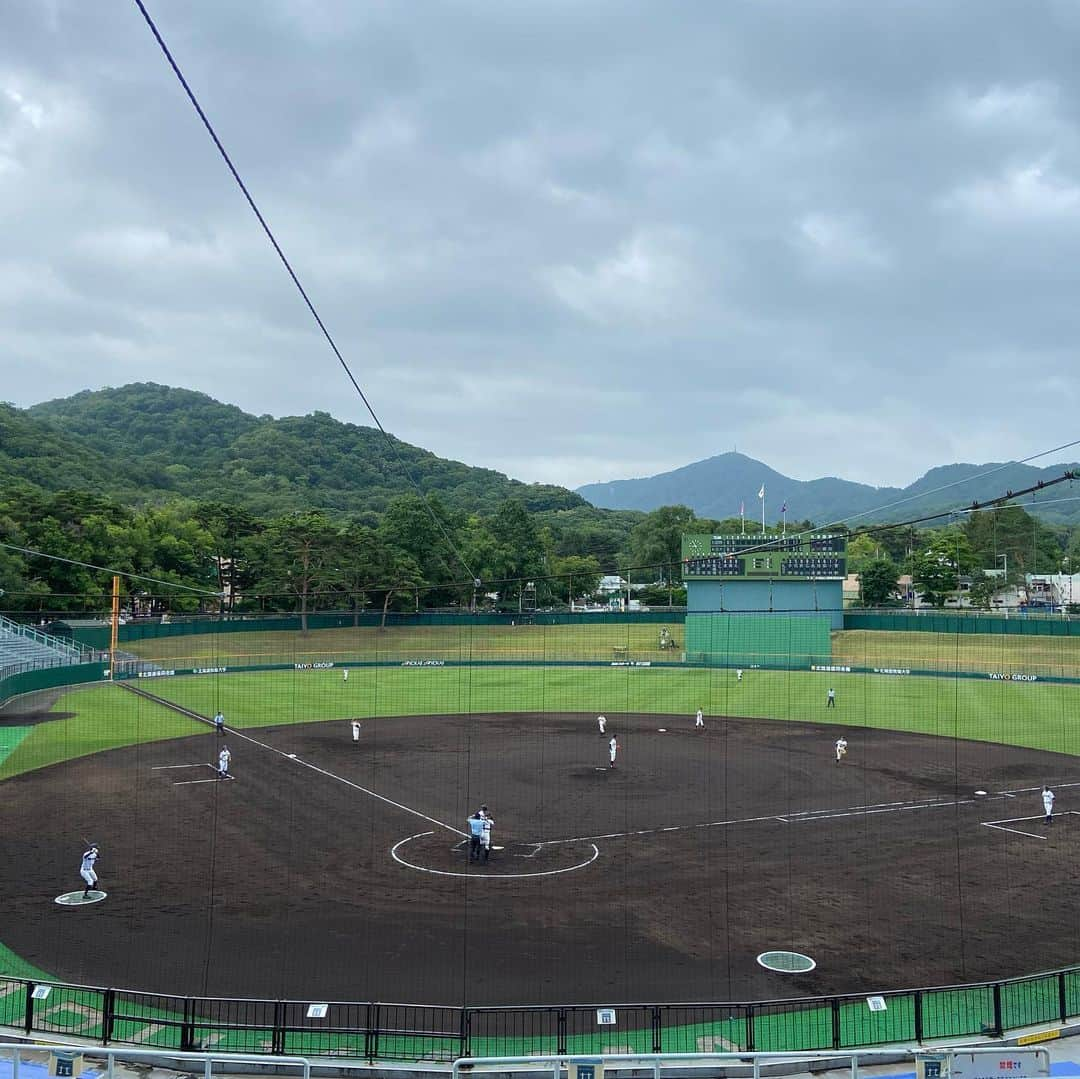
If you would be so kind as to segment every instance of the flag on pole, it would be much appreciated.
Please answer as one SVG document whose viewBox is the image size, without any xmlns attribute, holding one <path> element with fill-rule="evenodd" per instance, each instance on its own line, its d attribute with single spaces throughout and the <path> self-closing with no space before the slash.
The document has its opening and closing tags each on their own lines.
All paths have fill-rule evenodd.
<svg viewBox="0 0 1080 1079">
<path fill-rule="evenodd" d="M 759 499 L 764 499 L 765 495 L 765 486 L 763 483 L 758 493 Z"/>
<path fill-rule="evenodd" d="M 745 503 L 743 500 L 740 504 L 741 534 L 745 534 Z"/>
<path fill-rule="evenodd" d="M 786 536 L 786 499 L 782 505 L 782 513 L 783 531 L 783 535 Z"/>
</svg>

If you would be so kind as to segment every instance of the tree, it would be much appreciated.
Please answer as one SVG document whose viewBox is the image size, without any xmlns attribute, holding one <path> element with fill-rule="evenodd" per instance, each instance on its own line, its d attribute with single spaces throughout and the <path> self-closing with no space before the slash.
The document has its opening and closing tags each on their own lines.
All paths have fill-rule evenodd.
<svg viewBox="0 0 1080 1079">
<path fill-rule="evenodd" d="M 889 557 L 879 557 L 868 563 L 862 570 L 860 575 L 863 603 L 867 606 L 879 606 L 885 603 L 895 595 L 898 586 L 899 568 Z"/>
<path fill-rule="evenodd" d="M 657 567 L 657 575 L 654 579 L 670 585 L 681 582 L 681 542 L 683 534 L 697 530 L 700 525 L 692 509 L 685 506 L 678 505 L 662 507 L 649 513 L 632 531 L 629 538 L 629 557 L 632 564 L 639 567 Z"/>
<path fill-rule="evenodd" d="M 963 527 L 964 532 L 976 557 L 976 564 L 984 569 L 1001 569 L 1007 561 L 1010 576 L 1036 572 L 1049 573 L 1058 571 L 1062 555 L 1063 546 L 1057 530 L 1028 514 L 1021 506 L 1007 506 L 992 510 L 972 512 Z"/>
<path fill-rule="evenodd" d="M 571 603 L 575 597 L 589 597 L 597 590 L 601 576 L 601 568 L 598 560 L 592 556 L 573 555 L 554 559 L 553 570 L 558 582 L 556 587 L 565 587 L 565 594 Z"/>
<path fill-rule="evenodd" d="M 270 523 L 263 537 L 264 577 L 257 583 L 261 590 L 295 595 L 298 599 L 302 633 L 307 632 L 309 607 L 315 594 L 334 586 L 338 581 L 342 547 L 340 532 L 321 514 L 314 512 L 289 514 Z"/>
<path fill-rule="evenodd" d="M 947 595 L 958 592 L 961 577 L 970 574 L 976 563 L 976 559 L 965 534 L 960 528 L 952 527 L 932 532 L 928 541 L 912 556 L 912 578 L 931 605 L 940 605 Z"/>
<path fill-rule="evenodd" d="M 874 537 L 865 534 L 857 536 L 848 543 L 846 550 L 847 569 L 849 573 L 862 574 L 871 563 L 882 558 L 881 548 Z"/>
</svg>

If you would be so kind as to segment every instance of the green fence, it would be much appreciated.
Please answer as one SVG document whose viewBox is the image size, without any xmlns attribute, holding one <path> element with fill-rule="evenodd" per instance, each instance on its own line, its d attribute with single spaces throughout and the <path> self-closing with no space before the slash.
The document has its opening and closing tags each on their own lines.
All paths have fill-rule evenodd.
<svg viewBox="0 0 1080 1079">
<path fill-rule="evenodd" d="M 104 678 L 105 664 L 99 663 L 64 665 L 27 671 L 16 674 L 0 680 L 0 704 L 16 696 L 27 693 L 64 686 L 69 686 L 98 681 Z"/>
<path fill-rule="evenodd" d="M 954 634 L 1017 635 L 1066 637 L 1073 636 L 1080 637 L 1080 619 L 1060 616 L 1025 614 L 1006 615 L 996 612 L 948 612 L 918 609 L 874 612 L 844 612 L 844 630 L 894 631 Z"/>
<path fill-rule="evenodd" d="M 830 619 L 828 615 L 791 616 L 778 614 L 691 613 L 685 619 L 686 660 L 692 664 L 738 667 L 766 666 L 773 669 L 805 668 L 815 665 L 829 664 L 831 657 Z"/>
</svg>

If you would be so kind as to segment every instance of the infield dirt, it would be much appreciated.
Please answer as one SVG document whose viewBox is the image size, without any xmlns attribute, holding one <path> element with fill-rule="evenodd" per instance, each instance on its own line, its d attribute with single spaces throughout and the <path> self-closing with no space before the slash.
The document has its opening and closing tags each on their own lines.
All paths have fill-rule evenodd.
<svg viewBox="0 0 1080 1079">
<path fill-rule="evenodd" d="M 997 745 L 825 724 L 708 717 L 706 731 L 694 731 L 692 716 L 610 715 L 603 737 L 591 715 L 514 714 L 366 719 L 355 748 L 346 721 L 230 732 L 233 780 L 218 781 L 211 767 L 221 740 L 213 733 L 97 754 L 9 779 L 0 789 L 6 854 L 0 866 L 5 908 L 0 937 L 15 953 L 66 981 L 184 994 L 465 1004 L 752 1000 L 975 981 L 1053 968 L 1080 958 L 1079 890 L 1073 869 L 1080 847 L 1080 769 L 1073 757 Z M 109 899 L 93 908 L 62 910 L 52 900 L 79 885 L 79 854 L 89 840 L 101 844 L 98 872 Z M 467 815 L 484 802 L 491 808 L 497 851 L 488 866 L 469 865 L 463 843 Z M 809 975 L 785 976 L 761 969 L 755 956 L 773 948 L 804 952 L 819 964 Z M 1038 792 L 1045 781 L 1057 789 L 1058 819 L 1045 827 Z M 849 740 L 849 756 L 837 766 L 832 745 L 841 732 Z M 607 768 L 610 733 L 621 743 L 616 768 Z"/>
</svg>

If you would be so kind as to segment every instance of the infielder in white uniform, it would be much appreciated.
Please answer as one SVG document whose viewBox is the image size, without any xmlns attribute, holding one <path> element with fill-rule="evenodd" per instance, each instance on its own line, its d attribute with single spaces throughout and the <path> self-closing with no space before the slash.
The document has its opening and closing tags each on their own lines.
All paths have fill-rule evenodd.
<svg viewBox="0 0 1080 1079">
<path fill-rule="evenodd" d="M 699 707 L 696 713 L 695 720 L 695 728 L 704 728 L 703 715 L 703 710 Z"/>
<path fill-rule="evenodd" d="M 609 767 L 613 769 L 615 765 L 618 748 L 616 737 L 613 735 L 609 742 Z"/>
<path fill-rule="evenodd" d="M 219 779 L 230 778 L 229 767 L 231 759 L 231 753 L 227 746 L 223 746 L 219 753 L 218 776 Z"/>
<path fill-rule="evenodd" d="M 1042 799 L 1045 811 L 1045 818 L 1044 823 L 1048 825 L 1052 824 L 1053 818 L 1053 807 L 1055 799 L 1055 794 L 1049 787 L 1044 786 L 1042 792 Z"/>
<path fill-rule="evenodd" d="M 597 718 L 599 728 L 599 732 L 602 734 L 605 733 L 606 721 L 606 717 L 600 714 Z"/>
<path fill-rule="evenodd" d="M 94 868 L 99 852 L 97 845 L 91 845 L 82 855 L 82 861 L 80 871 L 80 875 L 85 882 L 85 886 L 83 898 L 89 898 L 90 891 L 95 888 L 98 878 Z"/>
<path fill-rule="evenodd" d="M 840 737 L 835 744 L 835 751 L 836 763 L 839 764 L 841 760 L 847 753 L 847 741 L 844 737 Z"/>
<path fill-rule="evenodd" d="M 487 805 L 481 805 L 478 816 L 479 815 L 482 821 L 482 833 L 481 844 L 482 850 L 481 859 L 484 863 L 488 861 L 491 849 L 492 835 L 492 827 L 495 822 L 493 817 L 491 817 Z"/>
<path fill-rule="evenodd" d="M 351 727 L 352 741 L 355 746 L 360 743 L 361 723 L 357 720 L 351 720 Z"/>
</svg>

